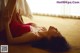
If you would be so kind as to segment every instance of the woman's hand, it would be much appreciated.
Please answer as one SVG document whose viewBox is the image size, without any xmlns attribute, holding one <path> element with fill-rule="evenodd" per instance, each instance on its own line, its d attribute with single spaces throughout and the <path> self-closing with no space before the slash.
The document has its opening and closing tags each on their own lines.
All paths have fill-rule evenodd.
<svg viewBox="0 0 80 53">
<path fill-rule="evenodd" d="M 31 26 L 36 27 L 38 27 L 35 23 L 31 23 Z"/>
<path fill-rule="evenodd" d="M 48 30 L 44 27 L 41 27 L 41 30 L 44 32 Z"/>
</svg>

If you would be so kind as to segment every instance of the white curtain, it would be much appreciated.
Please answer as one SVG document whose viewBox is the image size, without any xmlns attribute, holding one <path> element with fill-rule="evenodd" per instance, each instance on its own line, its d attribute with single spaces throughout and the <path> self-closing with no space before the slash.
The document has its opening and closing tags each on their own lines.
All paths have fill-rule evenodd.
<svg viewBox="0 0 80 53">
<path fill-rule="evenodd" d="M 30 18 L 32 18 L 32 14 L 29 6 L 26 0 L 17 0 L 16 5 L 17 11 L 20 11 L 22 15 L 24 15 Z"/>
<path fill-rule="evenodd" d="M 53 14 L 58 15 L 69 15 L 76 16 L 80 16 L 80 0 L 35 0 L 36 1 L 32 0 L 27 0 L 27 1 L 29 4 L 32 12 L 35 13 L 49 14 L 55 15 Z M 57 1 L 61 2 L 60 1 L 75 2 L 73 3 L 68 3 L 70 4 L 66 3 L 57 3 Z M 79 3 L 78 4 L 78 2 L 79 2 Z"/>
<path fill-rule="evenodd" d="M 64 4 L 59 4 L 55 2 L 59 0 L 35 0 L 35 1 L 34 0 L 27 0 L 28 3 L 29 3 L 29 6 L 30 6 L 32 13 L 53 14 L 53 15 L 56 14 L 56 15 L 62 15 L 64 12 L 63 12 L 64 7 L 63 6 L 64 6 Z M 60 0 L 59 1 L 60 1 Z"/>
<path fill-rule="evenodd" d="M 21 14 L 26 16 L 30 18 L 32 18 L 32 14 L 28 4 L 26 0 L 17 0 L 16 5 L 17 12 L 21 11 L 20 12 Z M 9 0 L 0 0 L 0 10 L 2 10 L 6 5 L 8 1 Z"/>
</svg>

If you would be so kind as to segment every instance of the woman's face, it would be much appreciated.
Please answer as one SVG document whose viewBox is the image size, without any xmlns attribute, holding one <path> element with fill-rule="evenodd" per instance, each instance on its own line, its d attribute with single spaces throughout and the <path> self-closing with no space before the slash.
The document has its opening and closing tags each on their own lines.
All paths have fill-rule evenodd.
<svg viewBox="0 0 80 53">
<path fill-rule="evenodd" d="M 57 37 L 61 36 L 60 32 L 54 27 L 50 26 L 49 31 L 48 29 L 49 34 L 53 36 L 53 37 Z"/>
</svg>

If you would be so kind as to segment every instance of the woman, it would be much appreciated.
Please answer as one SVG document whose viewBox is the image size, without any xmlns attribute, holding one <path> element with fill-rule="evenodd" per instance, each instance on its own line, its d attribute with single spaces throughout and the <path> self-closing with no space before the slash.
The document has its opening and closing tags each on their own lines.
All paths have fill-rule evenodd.
<svg viewBox="0 0 80 53">
<path fill-rule="evenodd" d="M 14 44 L 27 43 L 25 42 L 32 44 L 34 46 L 37 44 L 34 44 L 38 42 L 36 41 L 40 42 L 41 41 L 42 43 L 43 39 L 45 39 L 44 43 L 47 39 L 47 44 L 49 40 L 50 41 L 51 41 L 49 45 L 53 44 L 53 39 L 57 38 L 55 39 L 57 39 L 58 37 L 59 41 L 57 40 L 58 43 L 61 39 L 62 42 L 65 42 L 59 46 L 62 46 L 61 47 L 59 50 L 62 48 L 63 48 L 62 45 L 65 45 L 66 48 L 64 49 L 67 50 L 68 49 L 67 45 L 68 47 L 66 40 L 65 40 L 57 29 L 51 26 L 50 26 L 48 30 L 47 30 L 43 27 L 39 27 L 37 26 L 33 23 L 23 24 L 21 21 L 19 13 L 17 13 L 15 5 L 16 4 L 16 0 L 8 0 L 8 2 L 6 6 L 7 7 L 4 7 L 2 11 L 0 12 L 2 12 L 0 16 L 0 21 L 1 19 L 0 24 L 0 33 L 1 35 L 0 36 L 2 36 L 2 39 L 7 40 L 8 44 Z M 52 49 L 53 49 L 51 45 L 49 48 Z M 56 45 L 57 45 L 57 44 L 55 41 Z M 3 27 L 4 25 L 4 29 Z M 62 41 L 63 39 L 64 41 Z M 4 36 L 5 35 L 7 36 Z"/>
</svg>

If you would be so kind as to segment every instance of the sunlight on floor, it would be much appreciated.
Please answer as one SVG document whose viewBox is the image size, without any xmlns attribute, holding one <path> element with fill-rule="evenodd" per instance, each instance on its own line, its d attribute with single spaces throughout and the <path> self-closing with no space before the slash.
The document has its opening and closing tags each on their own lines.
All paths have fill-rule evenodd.
<svg viewBox="0 0 80 53">
<path fill-rule="evenodd" d="M 67 40 L 71 46 L 75 46 L 80 47 L 80 29 L 79 31 L 80 27 L 80 20 L 72 19 L 68 19 L 56 18 L 44 16 L 34 16 L 32 20 L 33 20 L 34 23 L 35 22 L 37 25 L 46 27 L 48 30 L 49 26 L 53 26 L 56 27 Z M 30 22 L 33 22 L 29 19 L 25 17 L 23 17 L 24 21 L 24 23 Z"/>
</svg>

